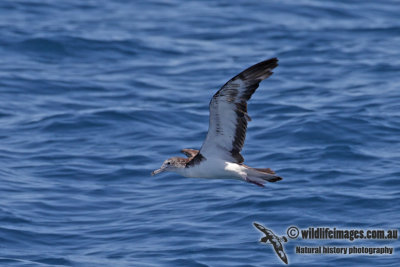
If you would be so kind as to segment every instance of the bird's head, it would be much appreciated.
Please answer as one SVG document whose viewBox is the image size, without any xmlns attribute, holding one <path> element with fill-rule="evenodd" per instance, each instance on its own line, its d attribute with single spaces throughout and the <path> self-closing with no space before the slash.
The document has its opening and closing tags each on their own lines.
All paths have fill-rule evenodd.
<svg viewBox="0 0 400 267">
<path fill-rule="evenodd" d="M 176 172 L 185 167 L 185 165 L 187 161 L 187 159 L 179 157 L 173 157 L 164 161 L 162 165 L 159 169 L 153 171 L 151 174 L 153 176 L 162 172 Z"/>
</svg>

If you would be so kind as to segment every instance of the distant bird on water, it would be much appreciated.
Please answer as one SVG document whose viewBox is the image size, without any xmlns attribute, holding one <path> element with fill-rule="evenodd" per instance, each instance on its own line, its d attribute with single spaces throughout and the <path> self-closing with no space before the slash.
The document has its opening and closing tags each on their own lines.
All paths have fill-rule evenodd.
<svg viewBox="0 0 400 267">
<path fill-rule="evenodd" d="M 200 150 L 190 149 L 185 149 L 181 150 L 188 158 L 173 157 L 166 160 L 159 169 L 152 172 L 152 175 L 167 171 L 175 172 L 186 177 L 211 178 L 220 179 L 236 179 L 255 184 L 262 187 L 265 182 L 275 182 L 283 179 L 275 174 L 275 172 L 268 168 L 253 168 L 243 164 L 244 159 L 240 153 L 244 144 L 246 134 L 247 124 L 251 119 L 247 113 L 247 102 L 258 87 L 260 82 L 272 75 L 272 70 L 278 66 L 278 58 L 273 58 L 261 62 L 250 67 L 228 81 L 212 98 L 209 105 L 210 114 L 208 134 Z"/>
</svg>

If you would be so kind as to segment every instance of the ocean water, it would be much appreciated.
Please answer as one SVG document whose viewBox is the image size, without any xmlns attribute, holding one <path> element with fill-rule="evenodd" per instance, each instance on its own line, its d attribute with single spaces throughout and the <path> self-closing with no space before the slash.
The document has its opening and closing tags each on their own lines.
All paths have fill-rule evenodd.
<svg viewBox="0 0 400 267">
<path fill-rule="evenodd" d="M 243 1 L 211 1 L 155 0 L 149 1 L 1 0 L 0 8 L 0 266 L 284 266 L 270 244 L 259 243 L 262 234 L 251 225 L 257 221 L 280 236 L 286 235 L 288 227 L 327 227 L 341 229 L 400 229 L 400 26 L 398 1 Z M 241 181 L 184 178 L 170 172 L 151 177 L 150 172 L 159 167 L 166 158 L 179 155 L 181 148 L 200 148 L 208 129 L 208 103 L 212 95 L 229 79 L 245 68 L 271 57 L 279 57 L 279 66 L 272 77 L 262 83 L 249 103 L 248 110 L 251 117 L 243 154 L 247 165 L 272 168 L 285 179 L 262 188 Z M 400 240 L 307 240 L 290 238 L 283 246 L 291 266 L 397 266 L 400 261 Z M 296 246 L 321 246 L 394 247 L 393 255 L 296 254 Z"/>
</svg>

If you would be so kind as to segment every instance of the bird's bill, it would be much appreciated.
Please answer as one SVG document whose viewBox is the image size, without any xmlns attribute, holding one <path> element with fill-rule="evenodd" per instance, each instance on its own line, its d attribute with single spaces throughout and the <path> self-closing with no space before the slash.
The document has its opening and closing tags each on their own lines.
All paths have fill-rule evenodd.
<svg viewBox="0 0 400 267">
<path fill-rule="evenodd" d="M 164 171 L 164 169 L 162 168 L 155 170 L 150 174 L 153 176 L 160 173 Z"/>
</svg>

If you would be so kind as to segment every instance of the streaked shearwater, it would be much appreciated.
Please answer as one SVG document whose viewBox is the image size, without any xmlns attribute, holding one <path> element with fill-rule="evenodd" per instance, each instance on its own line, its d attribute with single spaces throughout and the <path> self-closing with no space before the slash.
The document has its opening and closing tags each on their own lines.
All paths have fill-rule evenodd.
<svg viewBox="0 0 400 267">
<path fill-rule="evenodd" d="M 236 179 L 255 184 L 262 187 L 265 182 L 275 182 L 283 179 L 276 175 L 275 172 L 268 168 L 253 168 L 243 164 L 244 159 L 240 153 L 244 144 L 246 134 L 247 124 L 251 119 L 247 113 L 247 102 L 258 87 L 260 82 L 273 74 L 272 70 L 278 66 L 278 58 L 273 58 L 261 62 L 250 67 L 228 81 L 212 98 L 209 105 L 210 116 L 209 119 L 209 129 L 205 140 L 200 150 L 190 149 L 183 149 L 182 151 L 188 158 L 173 157 L 166 160 L 159 169 L 152 172 L 152 175 L 167 171 L 175 172 L 186 177 L 211 178 L 222 179 Z"/>
</svg>

